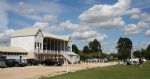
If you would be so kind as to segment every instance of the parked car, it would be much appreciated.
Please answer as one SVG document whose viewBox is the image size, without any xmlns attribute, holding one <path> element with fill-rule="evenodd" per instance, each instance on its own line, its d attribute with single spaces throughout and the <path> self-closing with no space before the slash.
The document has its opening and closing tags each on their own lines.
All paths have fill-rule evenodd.
<svg viewBox="0 0 150 79">
<path fill-rule="evenodd" d="M 28 65 L 38 65 L 39 63 L 37 60 L 33 59 L 26 59 Z"/>
<path fill-rule="evenodd" d="M 27 61 L 25 59 L 19 60 L 21 59 L 18 59 L 16 60 L 19 67 L 21 66 L 22 67 L 27 65 Z"/>
<path fill-rule="evenodd" d="M 52 66 L 52 65 L 61 66 L 63 65 L 63 61 L 60 61 L 49 59 L 46 60 L 42 62 L 43 65 Z"/>
<path fill-rule="evenodd" d="M 12 67 L 19 66 L 18 61 L 15 59 L 6 59 L 5 61 L 7 66 L 10 67 Z"/>
<path fill-rule="evenodd" d="M 0 68 L 5 68 L 6 66 L 6 65 L 5 61 L 1 60 L 0 61 Z"/>
</svg>

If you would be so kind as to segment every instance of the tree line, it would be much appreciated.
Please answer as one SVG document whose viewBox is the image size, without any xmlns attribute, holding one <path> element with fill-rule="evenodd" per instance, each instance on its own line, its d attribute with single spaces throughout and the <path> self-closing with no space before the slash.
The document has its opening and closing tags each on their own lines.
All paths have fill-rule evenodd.
<svg viewBox="0 0 150 79">
<path fill-rule="evenodd" d="M 122 59 L 126 58 L 130 58 L 131 52 L 133 52 L 134 57 L 138 57 L 137 58 L 141 57 L 145 57 L 146 59 L 150 59 L 150 43 L 146 49 L 143 49 L 139 50 L 141 49 L 134 51 L 133 50 L 133 44 L 131 40 L 129 38 L 125 37 L 120 37 L 118 40 L 116 48 L 117 49 L 117 53 L 112 53 L 108 54 L 104 53 L 103 52 L 101 48 L 102 47 L 100 43 L 97 39 L 92 40 L 94 41 L 89 42 L 89 44 L 83 47 L 83 50 L 79 50 L 77 46 L 74 44 L 72 46 L 72 51 L 80 55 L 80 58 L 84 60 L 84 59 L 93 58 L 99 58 L 112 57 Z"/>
</svg>

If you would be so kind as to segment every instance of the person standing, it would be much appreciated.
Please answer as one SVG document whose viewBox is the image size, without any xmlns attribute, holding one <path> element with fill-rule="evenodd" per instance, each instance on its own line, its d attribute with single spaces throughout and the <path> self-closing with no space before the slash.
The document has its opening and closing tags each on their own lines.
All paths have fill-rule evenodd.
<svg viewBox="0 0 150 79">
<path fill-rule="evenodd" d="M 141 69 L 142 67 L 143 62 L 142 58 L 139 58 L 139 63 Z"/>
</svg>

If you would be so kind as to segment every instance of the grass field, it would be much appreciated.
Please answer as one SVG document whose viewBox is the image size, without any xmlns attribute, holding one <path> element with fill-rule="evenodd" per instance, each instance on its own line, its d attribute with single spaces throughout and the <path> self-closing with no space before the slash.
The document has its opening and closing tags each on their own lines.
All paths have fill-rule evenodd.
<svg viewBox="0 0 150 79">
<path fill-rule="evenodd" d="M 150 79 L 150 61 L 147 62 L 142 65 L 142 67 L 141 69 L 138 65 L 134 66 L 130 66 L 118 65 L 106 67 L 103 67 L 95 68 L 87 70 L 83 70 L 71 73 L 69 73 L 53 77 L 44 77 L 39 79 Z"/>
</svg>

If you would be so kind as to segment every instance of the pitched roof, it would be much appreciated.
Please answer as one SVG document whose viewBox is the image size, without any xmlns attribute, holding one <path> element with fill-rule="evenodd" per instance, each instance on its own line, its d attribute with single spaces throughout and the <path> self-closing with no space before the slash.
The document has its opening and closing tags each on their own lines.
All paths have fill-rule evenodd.
<svg viewBox="0 0 150 79">
<path fill-rule="evenodd" d="M 20 37 L 31 36 L 35 36 L 40 29 L 39 27 L 29 27 L 31 28 L 26 28 L 18 30 L 17 30 L 11 35 L 12 39 L 14 37 Z M 44 36 L 45 37 L 57 39 L 62 40 L 69 41 L 69 36 L 61 36 L 48 33 L 42 31 L 42 33 Z"/>
<path fill-rule="evenodd" d="M 40 29 L 41 28 L 34 27 L 30 28 L 32 27 L 28 28 L 26 28 L 18 30 L 17 30 L 10 36 L 13 37 L 17 37 L 30 36 L 35 36 Z"/>
<path fill-rule="evenodd" d="M 65 35 L 63 36 L 56 35 L 44 32 L 43 33 L 44 37 L 46 37 L 56 39 L 62 40 L 69 41 L 69 39 L 70 37 L 66 35 L 65 37 Z"/>
<path fill-rule="evenodd" d="M 27 51 L 19 47 L 12 47 L 4 46 L 0 46 L 0 52 L 8 52 L 13 53 L 14 52 L 23 53 L 27 53 Z"/>
<path fill-rule="evenodd" d="M 11 35 L 12 39 L 14 37 L 20 37 L 31 36 L 35 36 L 40 29 L 39 27 L 29 27 L 31 28 L 26 28 L 18 30 L 17 30 Z M 56 39 L 62 40 L 69 41 L 69 36 L 61 36 L 48 33 L 47 33 L 43 31 L 42 32 L 43 36 L 46 37 Z"/>
</svg>

